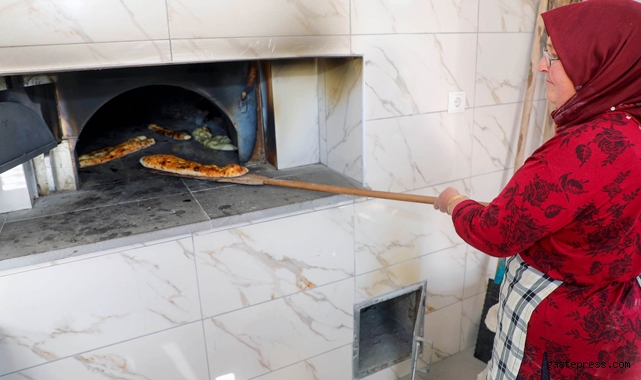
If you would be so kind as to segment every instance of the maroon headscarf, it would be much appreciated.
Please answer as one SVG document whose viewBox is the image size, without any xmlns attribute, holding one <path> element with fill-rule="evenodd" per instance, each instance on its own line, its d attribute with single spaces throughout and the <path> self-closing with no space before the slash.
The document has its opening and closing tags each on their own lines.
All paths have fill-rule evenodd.
<svg viewBox="0 0 641 380">
<path fill-rule="evenodd" d="M 551 114 L 559 130 L 584 122 L 606 111 L 612 107 L 624 104 L 637 104 L 626 111 L 641 121 L 641 3 L 631 0 L 587 0 L 582 2 L 556 8 L 542 14 L 549 35 L 556 51 L 569 77 L 577 88 L 577 93 L 564 104 Z"/>
</svg>

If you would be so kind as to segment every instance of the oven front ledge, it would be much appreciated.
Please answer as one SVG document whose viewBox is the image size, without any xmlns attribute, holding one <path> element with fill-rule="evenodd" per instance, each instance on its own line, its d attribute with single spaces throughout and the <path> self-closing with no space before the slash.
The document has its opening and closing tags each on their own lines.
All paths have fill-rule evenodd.
<svg viewBox="0 0 641 380">
<path fill-rule="evenodd" d="M 268 186 L 251 186 L 223 184 L 161 176 L 165 194 L 154 192 L 118 203 L 123 197 L 123 193 L 137 190 L 122 188 L 130 185 L 122 185 L 117 189 L 88 189 L 42 197 L 37 200 L 33 209 L 0 214 L 0 271 L 14 269 L 159 240 L 177 238 L 185 235 L 244 224 L 292 213 L 308 211 L 352 201 L 358 197 Z M 264 168 L 252 171 L 266 176 L 315 183 L 360 188 L 357 182 L 320 164 L 316 164 L 298 168 L 278 171 L 274 169 Z M 134 186 L 155 187 L 147 181 Z M 179 191 L 183 184 L 186 190 Z"/>
</svg>

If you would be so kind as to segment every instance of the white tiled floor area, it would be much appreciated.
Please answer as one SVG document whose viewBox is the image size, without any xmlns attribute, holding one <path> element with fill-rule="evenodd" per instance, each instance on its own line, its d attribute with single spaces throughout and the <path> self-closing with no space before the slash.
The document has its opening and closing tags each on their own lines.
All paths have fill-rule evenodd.
<svg viewBox="0 0 641 380">
<path fill-rule="evenodd" d="M 422 380 L 476 380 L 478 375 L 487 365 L 474 357 L 474 347 L 472 347 L 438 362 L 433 365 L 429 373 L 418 378 Z M 409 377 L 402 379 L 404 380 L 409 379 Z"/>
</svg>

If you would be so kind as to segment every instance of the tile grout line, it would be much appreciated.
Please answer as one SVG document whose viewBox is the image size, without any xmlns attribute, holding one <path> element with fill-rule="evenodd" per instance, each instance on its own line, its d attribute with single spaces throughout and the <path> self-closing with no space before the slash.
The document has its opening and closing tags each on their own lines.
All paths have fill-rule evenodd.
<svg viewBox="0 0 641 380">
<path fill-rule="evenodd" d="M 277 297 L 256 303 L 246 306 L 238 308 L 221 313 L 209 316 L 203 315 L 203 320 L 208 319 L 218 318 L 218 317 L 242 310 L 246 310 L 256 306 L 263 305 L 273 301 L 279 300 L 301 294 L 308 291 L 313 291 L 318 289 L 327 287 L 331 285 L 334 285 L 340 282 L 348 280 L 355 276 L 349 276 L 344 278 L 333 281 L 320 285 L 302 290 L 297 291 L 293 293 L 287 294 Z"/>
<path fill-rule="evenodd" d="M 248 226 L 253 226 L 278 220 L 281 220 L 306 214 L 317 212 L 321 212 L 330 209 L 348 206 L 354 200 L 344 200 L 324 205 L 294 211 L 258 219 L 252 221 L 236 223 L 228 226 L 211 227 L 214 231 L 202 233 L 203 232 L 197 232 L 203 236 L 204 236 L 223 231 L 240 228 Z M 335 196 L 337 197 L 342 195 L 331 195 L 327 197 L 313 199 L 305 202 L 312 202 L 318 200 L 323 200 Z M 288 204 L 287 206 L 292 204 Z"/>
<path fill-rule="evenodd" d="M 173 52 L 173 47 L 171 33 L 170 20 L 169 11 L 168 0 L 165 0 L 166 20 L 167 21 L 169 44 L 170 54 L 170 58 L 172 62 L 174 61 Z"/>
<path fill-rule="evenodd" d="M 282 370 L 307 361 L 308 360 L 316 358 L 329 353 L 333 351 L 336 351 L 345 347 L 350 346 L 351 346 L 351 342 L 350 344 L 346 344 L 315 355 L 301 360 L 297 362 L 284 366 L 263 374 L 253 377 L 247 380 L 255 380 L 259 379 L 264 376 L 271 374 L 277 371 Z"/>
<path fill-rule="evenodd" d="M 353 0 L 349 0 L 349 47 L 350 55 L 354 54 L 353 50 L 352 41 L 353 34 L 352 25 L 352 10 Z"/>
<path fill-rule="evenodd" d="M 77 262 L 99 258 L 115 254 L 121 254 L 135 250 L 178 241 L 187 238 L 189 234 L 178 235 L 172 238 L 162 239 L 154 244 L 138 243 L 120 248 L 113 248 L 108 250 L 108 252 L 100 253 L 102 251 L 91 252 L 75 256 L 65 257 L 34 264 L 8 269 L 10 271 L 15 269 L 16 273 L 4 274 L 0 270 L 0 278 L 6 277 L 29 272 L 76 263 Z M 18 270 L 21 268 L 25 268 L 36 265 L 45 265 L 41 267 L 22 270 Z M 47 265 L 53 263 L 59 260 L 66 260 L 69 259 L 69 262 L 56 263 L 51 265 Z M 84 256 L 95 254 L 95 256 L 85 257 Z"/>
<path fill-rule="evenodd" d="M 185 182 L 185 178 L 181 178 L 181 181 L 183 184 L 187 189 L 190 195 L 194 200 L 200 209 L 204 214 L 209 222 L 210 226 L 210 229 L 213 228 L 213 223 L 212 219 L 198 200 L 194 193 Z M 212 189 L 215 190 L 215 189 L 216 188 Z"/>
<path fill-rule="evenodd" d="M 202 332 L 205 351 L 205 357 L 207 365 L 208 376 L 209 380 L 211 380 L 211 373 L 209 361 L 209 357 L 204 322 L 205 318 L 203 316 L 202 305 L 202 301 L 199 277 L 198 273 L 197 254 L 195 239 L 195 237 L 192 233 L 191 239 L 193 252 L 196 281 L 200 311 L 200 316 L 201 328 Z"/>
<path fill-rule="evenodd" d="M 191 194 L 189 188 L 185 185 L 187 192 L 179 192 L 174 194 L 170 194 L 147 198 L 134 200 L 111 204 L 96 206 L 97 207 L 83 208 L 79 209 L 70 211 L 56 212 L 56 213 L 37 216 L 30 217 L 8 221 L 6 223 L 12 223 L 32 220 L 72 213 L 85 211 L 102 209 L 104 208 L 143 202 L 148 201 L 160 199 L 165 199 L 169 197 L 177 196 L 187 194 Z"/>
<path fill-rule="evenodd" d="M 9 46 L 0 46 L 0 50 L 4 49 L 19 48 L 37 48 L 50 47 L 73 46 L 98 45 L 120 43 L 133 43 L 162 41 L 197 40 L 247 39 L 266 38 L 311 38 L 334 37 L 354 37 L 398 36 L 409 35 L 455 35 L 488 34 L 532 34 L 532 31 L 512 31 L 466 32 L 442 32 L 427 31 L 423 32 L 387 33 L 357 33 L 333 34 L 311 35 L 307 34 L 301 35 L 278 35 L 234 36 L 202 37 L 178 38 L 161 38 L 143 39 L 121 40 L 92 42 L 88 43 L 84 42 L 76 42 L 56 44 L 11 45 Z"/>
<path fill-rule="evenodd" d="M 475 139 L 474 139 L 476 104 L 477 98 L 476 94 L 477 86 L 478 67 L 479 49 L 480 20 L 481 0 L 478 0 L 477 5 L 477 22 L 476 45 L 475 64 L 474 97 L 474 104 L 472 108 L 472 117 L 471 136 L 472 143 L 470 149 L 470 158 L 471 156 L 468 181 L 469 180 L 470 191 L 472 191 L 472 168 L 474 160 L 474 145 Z M 470 249 L 469 244 L 466 244 L 463 283 L 463 287 L 461 297 L 461 312 L 459 324 L 459 332 L 458 352 L 461 352 L 463 329 L 463 313 L 464 315 L 463 302 L 465 299 L 465 289 L 467 277 L 467 268 L 469 252 Z"/>
<path fill-rule="evenodd" d="M 367 122 L 376 121 L 381 121 L 394 119 L 414 117 L 425 115 L 432 115 L 436 114 L 447 113 L 447 108 L 442 110 L 438 110 L 399 115 L 395 115 L 368 119 L 363 120 Z M 523 101 L 515 101 L 511 102 L 506 102 L 495 104 L 482 105 L 478 106 L 473 106 L 465 109 L 468 110 L 473 110 L 479 108 L 485 108 L 501 106 L 514 105 L 518 105 L 523 103 Z M 545 101 L 545 99 L 534 99 L 535 102 L 540 102 Z M 476 82 L 475 87 L 476 89 Z"/>
<path fill-rule="evenodd" d="M 423 258 L 430 255 L 437 253 L 463 245 L 468 245 L 464 241 L 463 243 L 459 243 L 443 248 L 430 252 L 411 258 L 377 269 L 375 269 L 355 275 L 355 277 L 374 273 L 381 270 L 385 270 L 402 264 L 405 264 L 411 261 Z"/>
<path fill-rule="evenodd" d="M 61 361 L 72 358 L 99 350 L 147 337 L 179 328 L 183 327 L 200 322 L 200 320 L 196 320 L 194 321 L 188 322 L 175 326 L 134 337 L 102 346 L 94 348 L 49 361 L 3 374 L 0 378 L 13 374 L 39 367 L 45 366 L 49 364 Z"/>
</svg>

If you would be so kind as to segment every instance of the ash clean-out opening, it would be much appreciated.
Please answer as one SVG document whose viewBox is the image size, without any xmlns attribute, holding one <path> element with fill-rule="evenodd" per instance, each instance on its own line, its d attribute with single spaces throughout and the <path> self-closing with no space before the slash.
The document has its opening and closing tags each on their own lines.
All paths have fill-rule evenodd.
<svg viewBox="0 0 641 380">
<path fill-rule="evenodd" d="M 356 315 L 356 321 L 358 333 L 355 344 L 357 348 L 357 357 L 354 363 L 354 370 L 355 378 L 361 378 L 408 359 L 411 357 L 412 352 L 415 327 L 423 319 L 418 316 L 421 304 L 424 300 L 422 296 L 422 288 L 417 289 L 403 294 L 388 295 L 375 300 L 368 301 L 368 306 L 360 308 Z"/>
</svg>

